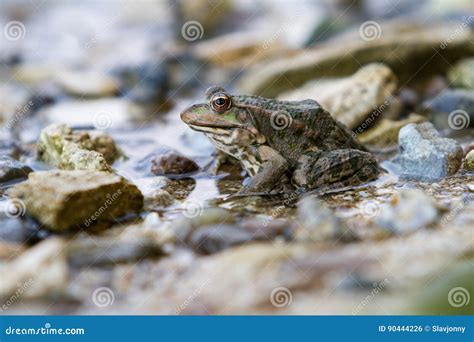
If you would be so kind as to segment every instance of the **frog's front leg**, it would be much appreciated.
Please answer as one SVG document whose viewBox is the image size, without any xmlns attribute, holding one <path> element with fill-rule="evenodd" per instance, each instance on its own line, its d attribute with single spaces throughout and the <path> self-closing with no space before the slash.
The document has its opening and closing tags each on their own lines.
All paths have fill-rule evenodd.
<svg viewBox="0 0 474 342">
<path fill-rule="evenodd" d="M 353 149 L 340 149 L 342 150 L 324 151 L 315 151 L 306 153 L 299 159 L 297 168 L 293 174 L 292 180 L 295 184 L 308 190 L 318 190 L 322 193 L 346 189 L 376 179 L 380 173 L 381 169 L 378 165 L 376 160 L 370 153 Z"/>
<path fill-rule="evenodd" d="M 252 177 L 249 183 L 242 188 L 237 194 L 239 196 L 246 196 L 268 194 L 272 193 L 280 187 L 286 181 L 290 181 L 285 177 L 288 170 L 288 161 L 275 150 L 268 146 L 263 145 L 258 147 L 258 152 L 261 162 L 257 165 L 252 165 L 256 167 L 256 171 L 253 175 L 249 172 Z M 245 165 L 245 161 L 241 162 Z"/>
</svg>

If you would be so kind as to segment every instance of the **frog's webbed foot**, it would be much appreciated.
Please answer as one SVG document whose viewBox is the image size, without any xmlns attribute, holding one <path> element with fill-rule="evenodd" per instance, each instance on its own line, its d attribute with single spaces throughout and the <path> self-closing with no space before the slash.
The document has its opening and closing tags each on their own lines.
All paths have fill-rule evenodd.
<svg viewBox="0 0 474 342">
<path fill-rule="evenodd" d="M 227 154 L 219 150 L 216 150 L 215 158 L 213 160 L 209 165 L 207 170 L 211 175 L 216 176 L 223 165 L 231 160 L 231 157 Z"/>
<path fill-rule="evenodd" d="M 309 190 L 313 193 L 323 194 L 336 191 L 346 190 L 370 181 L 376 179 L 381 171 L 376 160 L 370 153 L 353 149 L 343 149 L 331 151 L 319 151 L 307 153 L 300 158 L 298 167 L 293 174 L 293 182 Z"/>
</svg>

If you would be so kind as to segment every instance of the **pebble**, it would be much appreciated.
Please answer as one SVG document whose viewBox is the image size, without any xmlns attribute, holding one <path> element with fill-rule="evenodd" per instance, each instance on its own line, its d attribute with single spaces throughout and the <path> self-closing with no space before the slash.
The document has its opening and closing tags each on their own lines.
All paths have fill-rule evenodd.
<svg viewBox="0 0 474 342">
<path fill-rule="evenodd" d="M 30 173 L 27 181 L 16 185 L 9 192 L 10 197 L 22 200 L 26 208 L 26 212 L 41 223 L 51 231 L 60 232 L 71 228 L 88 227 L 96 223 L 105 223 L 114 222 L 128 214 L 138 214 L 143 208 L 143 196 L 136 186 L 127 182 L 124 178 L 106 172 L 90 171 L 41 171 Z"/>
<path fill-rule="evenodd" d="M 409 124 L 403 127 L 399 133 L 399 150 L 394 162 L 400 165 L 402 169 L 402 175 L 408 178 L 426 181 L 431 181 L 438 180 L 456 173 L 462 163 L 463 151 L 460 145 L 455 140 L 447 138 L 442 138 L 439 133 L 430 122 L 420 124 Z"/>
<path fill-rule="evenodd" d="M 199 170 L 199 166 L 192 160 L 186 157 L 175 152 L 168 152 L 168 153 L 161 155 L 156 156 L 152 161 L 151 172 L 155 175 L 172 175 L 185 174 L 193 172 Z"/>
<path fill-rule="evenodd" d="M 470 172 L 474 172 L 474 150 L 471 150 L 466 156 L 464 160 L 464 168 L 465 170 Z"/>
<path fill-rule="evenodd" d="M 174 197 L 165 190 L 161 189 L 155 189 L 148 192 L 144 193 L 144 206 L 145 210 L 158 210 L 167 207 L 171 206 L 175 201 Z"/>
<path fill-rule="evenodd" d="M 417 189 L 404 189 L 398 191 L 393 197 L 390 203 L 382 206 L 375 220 L 377 224 L 383 228 L 388 230 L 393 233 L 402 235 L 413 232 L 426 227 L 437 222 L 440 215 L 440 208 L 433 199 L 422 191 Z"/>
<path fill-rule="evenodd" d="M 97 97 L 114 96 L 118 91 L 118 82 L 113 78 L 104 74 L 99 72 L 78 70 L 59 71 L 55 76 L 56 83 L 68 94 L 78 97 L 84 97 L 88 98 Z"/>
<path fill-rule="evenodd" d="M 314 196 L 310 196 L 302 198 L 298 205 L 298 223 L 294 233 L 294 236 L 296 240 L 309 242 L 339 240 L 346 241 L 353 241 L 356 237 L 344 224 L 340 219 L 335 216 L 334 212 L 330 209 L 320 200 Z"/>
<path fill-rule="evenodd" d="M 8 156 L 0 155 L 0 182 L 5 182 L 13 180 L 19 178 L 23 178 L 27 177 L 29 173 L 33 171 L 29 166 L 25 165 L 14 159 Z"/>
<path fill-rule="evenodd" d="M 112 171 L 108 163 L 113 161 L 119 153 L 112 138 L 104 133 L 100 132 L 94 132 L 74 131 L 65 124 L 52 124 L 42 130 L 38 143 L 38 155 L 39 159 L 57 168 L 67 170 Z"/>
<path fill-rule="evenodd" d="M 425 101 L 422 106 L 425 112 L 431 115 L 431 120 L 438 129 L 443 129 L 460 130 L 474 126 L 474 91 L 466 89 L 456 88 L 458 89 L 446 89 L 432 99 Z"/>
<path fill-rule="evenodd" d="M 458 61 L 448 72 L 448 79 L 454 87 L 460 87 L 469 89 L 474 90 L 474 58 L 469 58 Z"/>
</svg>

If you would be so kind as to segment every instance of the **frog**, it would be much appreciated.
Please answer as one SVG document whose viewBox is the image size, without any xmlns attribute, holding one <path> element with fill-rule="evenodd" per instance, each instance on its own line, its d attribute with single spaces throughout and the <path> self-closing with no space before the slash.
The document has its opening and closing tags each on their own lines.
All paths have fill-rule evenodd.
<svg viewBox="0 0 474 342">
<path fill-rule="evenodd" d="M 315 192 L 321 194 L 353 188 L 376 179 L 382 171 L 376 159 L 351 131 L 338 121 L 314 99 L 291 101 L 277 100 L 254 95 L 232 95 L 222 87 L 215 85 L 206 90 L 206 101 L 192 105 L 182 111 L 180 115 L 181 120 L 191 128 L 206 135 L 216 149 L 238 160 L 250 178 L 236 195 L 243 196 L 278 194 L 296 190 L 302 193 Z"/>
</svg>

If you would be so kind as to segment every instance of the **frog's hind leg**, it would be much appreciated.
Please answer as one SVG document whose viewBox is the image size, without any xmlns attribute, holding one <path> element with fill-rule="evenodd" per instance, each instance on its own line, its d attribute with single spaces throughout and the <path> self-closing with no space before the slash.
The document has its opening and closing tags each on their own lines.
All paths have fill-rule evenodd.
<svg viewBox="0 0 474 342">
<path fill-rule="evenodd" d="M 376 179 L 381 171 L 376 160 L 370 153 L 353 149 L 340 149 L 342 150 L 308 152 L 301 157 L 298 162 L 298 166 L 293 175 L 293 182 L 298 186 L 308 190 L 314 190 L 323 193 L 345 190 L 367 182 Z"/>
</svg>

